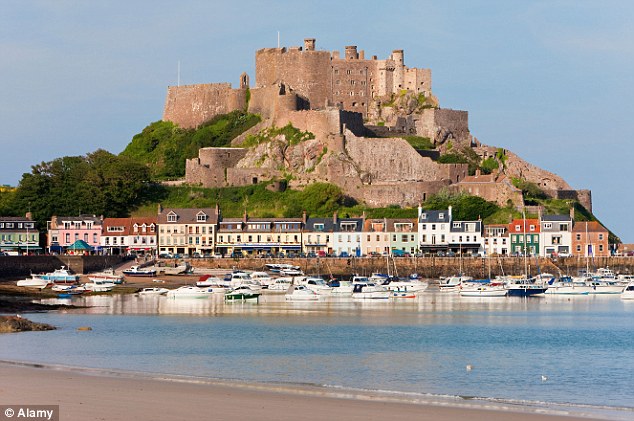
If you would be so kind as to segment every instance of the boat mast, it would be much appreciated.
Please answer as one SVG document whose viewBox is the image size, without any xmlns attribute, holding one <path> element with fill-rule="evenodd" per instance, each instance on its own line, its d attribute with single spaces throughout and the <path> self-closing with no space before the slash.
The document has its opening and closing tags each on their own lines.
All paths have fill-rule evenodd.
<svg viewBox="0 0 634 421">
<path fill-rule="evenodd" d="M 529 276 L 527 269 L 527 256 L 526 235 L 526 219 L 525 210 L 524 208 L 522 212 L 523 218 L 523 237 L 524 261 L 524 265 L 525 275 L 528 280 Z"/>
</svg>

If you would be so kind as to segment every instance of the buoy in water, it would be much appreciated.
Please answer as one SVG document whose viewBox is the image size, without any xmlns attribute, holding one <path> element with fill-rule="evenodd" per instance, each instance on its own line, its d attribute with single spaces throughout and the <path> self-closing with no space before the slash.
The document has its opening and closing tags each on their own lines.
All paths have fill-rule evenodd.
<svg viewBox="0 0 634 421">
<path fill-rule="evenodd" d="M 87 326 L 81 326 L 83 327 L 79 327 L 78 326 L 77 331 L 91 331 L 92 329 L 91 327 Z"/>
</svg>

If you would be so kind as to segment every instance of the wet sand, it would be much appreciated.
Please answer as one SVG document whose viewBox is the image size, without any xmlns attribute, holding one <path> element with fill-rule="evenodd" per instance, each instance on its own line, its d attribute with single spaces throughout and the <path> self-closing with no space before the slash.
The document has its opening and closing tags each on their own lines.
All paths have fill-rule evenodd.
<svg viewBox="0 0 634 421">
<path fill-rule="evenodd" d="M 0 405 L 60 405 L 60 420 L 69 421 L 104 420 L 151 420 L 155 421 L 182 420 L 294 420 L 429 420 L 440 421 L 467 420 L 471 421 L 586 420 L 590 419 L 539 413 L 535 409 L 521 407 L 490 409 L 467 402 L 441 402 L 411 403 L 397 396 L 305 386 L 229 382 L 173 376 L 148 375 L 135 373 L 36 365 L 10 362 L 0 362 Z"/>
</svg>

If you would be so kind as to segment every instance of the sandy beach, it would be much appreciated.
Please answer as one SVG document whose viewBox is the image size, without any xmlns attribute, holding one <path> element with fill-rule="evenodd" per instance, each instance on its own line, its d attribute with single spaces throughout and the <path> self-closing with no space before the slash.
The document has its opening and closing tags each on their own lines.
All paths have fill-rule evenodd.
<svg viewBox="0 0 634 421">
<path fill-rule="evenodd" d="M 574 420 L 589 419 L 527 412 L 529 408 L 519 408 L 515 411 L 455 406 L 455 405 L 408 403 L 393 397 L 333 390 L 324 388 L 305 386 L 235 383 L 203 379 L 155 376 L 132 373 L 64 367 L 32 365 L 24 363 L 0 362 L 0 405 L 60 405 L 60 420 L 68 421 L 105 420 L 193 420 L 197 419 L 224 420 L 425 420 L 445 421 L 468 419 L 472 421 Z"/>
</svg>

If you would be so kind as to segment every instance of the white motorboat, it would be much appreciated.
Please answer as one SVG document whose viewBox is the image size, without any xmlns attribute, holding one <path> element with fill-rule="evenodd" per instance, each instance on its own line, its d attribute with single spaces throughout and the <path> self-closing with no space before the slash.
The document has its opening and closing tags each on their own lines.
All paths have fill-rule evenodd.
<svg viewBox="0 0 634 421">
<path fill-rule="evenodd" d="M 276 279 L 273 283 L 268 286 L 268 291 L 273 292 L 279 292 L 277 293 L 285 292 L 290 288 L 293 283 L 293 278 L 291 277 L 281 277 Z"/>
<path fill-rule="evenodd" d="M 144 296 L 152 296 L 163 295 L 170 291 L 166 288 L 156 287 L 148 287 L 141 289 L 138 293 L 139 295 Z"/>
<path fill-rule="evenodd" d="M 634 281 L 631 281 L 625 288 L 621 294 L 621 299 L 626 300 L 634 300 Z"/>
<path fill-rule="evenodd" d="M 587 282 L 587 284 L 591 289 L 589 294 L 621 294 L 626 287 L 623 283 L 619 282 L 614 279 L 610 280 L 607 278 L 602 279 L 600 278 L 593 278 L 592 280 Z"/>
<path fill-rule="evenodd" d="M 100 272 L 93 273 L 88 275 L 88 279 L 92 282 L 99 281 L 105 281 L 112 282 L 116 284 L 120 284 L 124 282 L 124 276 L 121 274 L 116 274 L 114 269 L 110 268 Z"/>
<path fill-rule="evenodd" d="M 438 287 L 441 292 L 458 292 L 462 283 L 465 282 L 469 282 L 473 280 L 473 278 L 468 276 L 460 275 L 455 276 L 447 277 L 441 277 L 439 280 Z"/>
<path fill-rule="evenodd" d="M 234 289 L 241 286 L 247 286 L 252 289 L 257 290 L 261 290 L 262 286 L 259 282 L 255 281 L 251 278 L 250 274 L 243 271 L 233 271 L 230 276 L 230 286 Z"/>
<path fill-rule="evenodd" d="M 417 280 L 411 279 L 397 279 L 387 279 L 383 281 L 380 285 L 392 291 L 398 291 L 421 292 L 428 288 L 428 283 Z M 371 276 L 370 280 L 373 278 Z"/>
<path fill-rule="evenodd" d="M 503 285 L 479 284 L 472 284 L 466 283 L 462 285 L 459 294 L 466 297 L 504 297 L 507 295 L 507 291 Z"/>
<path fill-rule="evenodd" d="M 158 271 L 156 272 L 161 272 L 165 275 L 178 275 L 190 272 L 193 268 L 186 262 L 177 265 L 167 266 L 159 266 L 154 268 Z"/>
<path fill-rule="evenodd" d="M 44 279 L 37 275 L 31 275 L 31 278 L 25 278 L 27 279 L 17 281 L 17 286 L 21 287 L 37 289 L 43 289 L 47 287 L 52 282 L 46 279 Z"/>
<path fill-rule="evenodd" d="M 272 284 L 274 280 L 268 273 L 259 271 L 255 271 L 250 274 L 251 281 L 252 280 L 258 283 L 264 287 L 268 288 L 268 286 Z"/>
<path fill-rule="evenodd" d="M 350 296 L 353 291 L 353 286 L 352 282 L 348 281 L 331 280 L 329 284 L 332 290 L 331 295 L 342 296 Z"/>
<path fill-rule="evenodd" d="M 170 290 L 166 293 L 167 297 L 172 298 L 205 298 L 210 297 L 211 293 L 206 288 L 202 288 L 195 286 L 183 286 L 178 288 Z"/>
<path fill-rule="evenodd" d="M 111 291 L 115 287 L 115 283 L 110 281 L 102 280 L 95 280 L 92 282 L 84 284 L 84 287 L 88 290 L 94 292 L 107 292 Z"/>
<path fill-rule="evenodd" d="M 319 294 L 316 292 L 303 285 L 296 285 L 298 286 L 293 286 L 291 290 L 285 295 L 285 301 L 318 301 L 320 298 Z"/>
<path fill-rule="evenodd" d="M 309 277 L 302 280 L 301 284 L 306 286 L 308 289 L 313 291 L 319 295 L 331 295 L 333 291 L 331 287 L 321 278 L 317 277 Z"/>
<path fill-rule="evenodd" d="M 354 283 L 352 295 L 352 299 L 368 299 L 372 300 L 379 299 L 388 299 L 393 295 L 390 291 L 383 287 L 372 283 Z"/>
<path fill-rule="evenodd" d="M 563 276 L 558 279 L 551 281 L 545 294 L 564 295 L 588 295 L 592 291 L 592 287 L 587 285 L 584 280 L 579 280 L 567 276 Z"/>
</svg>

